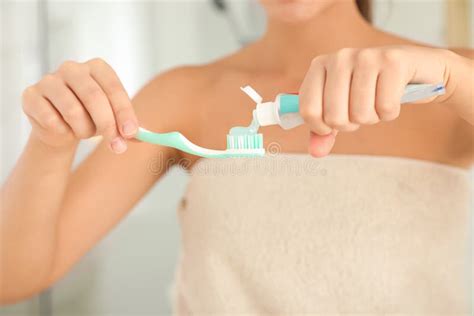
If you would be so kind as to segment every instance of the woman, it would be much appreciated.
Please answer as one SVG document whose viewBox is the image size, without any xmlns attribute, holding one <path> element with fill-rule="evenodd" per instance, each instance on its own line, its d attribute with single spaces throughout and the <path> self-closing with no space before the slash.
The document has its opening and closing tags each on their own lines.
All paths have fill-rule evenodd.
<svg viewBox="0 0 474 316">
<path fill-rule="evenodd" d="M 472 51 L 431 48 L 375 29 L 361 16 L 354 1 L 282 1 L 260 0 L 268 15 L 268 30 L 260 40 L 234 54 L 207 65 L 174 69 L 153 79 L 131 101 L 113 70 L 99 58 L 84 63 L 68 62 L 24 91 L 23 105 L 33 127 L 28 144 L 2 191 L 2 302 L 12 302 L 34 294 L 54 284 L 131 210 L 135 204 L 165 172 L 164 168 L 150 168 L 149 163 L 158 157 L 168 164 L 186 160 L 191 168 L 245 164 L 240 160 L 201 160 L 176 150 L 132 141 L 139 125 L 155 131 L 180 131 L 197 144 L 212 148 L 223 148 L 229 127 L 248 123 L 253 104 L 237 88 L 249 83 L 268 100 L 283 91 L 300 91 L 301 113 L 307 124 L 287 132 L 273 126 L 264 130 L 266 144 L 277 142 L 286 154 L 279 155 L 294 166 L 308 166 L 307 149 L 315 158 L 338 153 L 317 161 L 317 165 L 296 174 L 274 170 L 271 175 L 257 173 L 276 159 L 262 158 L 239 175 L 224 173 L 194 173 L 179 213 L 182 227 L 182 253 L 176 288 L 178 314 L 208 313 L 283 314 L 321 313 L 371 314 L 402 313 L 434 314 L 468 313 L 468 179 L 466 173 L 473 159 Z M 419 105 L 407 105 L 401 110 L 399 102 L 404 87 L 409 83 L 444 83 L 448 93 Z M 102 134 L 104 142 L 71 174 L 71 165 L 79 140 Z M 314 167 L 324 172 L 314 174 Z"/>
</svg>

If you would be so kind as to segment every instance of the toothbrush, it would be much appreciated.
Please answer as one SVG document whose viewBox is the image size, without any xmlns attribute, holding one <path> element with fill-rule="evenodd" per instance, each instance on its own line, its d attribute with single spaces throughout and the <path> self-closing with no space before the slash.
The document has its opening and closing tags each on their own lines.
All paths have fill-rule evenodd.
<svg viewBox="0 0 474 316">
<path fill-rule="evenodd" d="M 299 96 L 295 94 L 279 94 L 274 102 L 268 102 L 262 103 L 263 98 L 250 86 L 246 86 L 240 89 L 247 94 L 257 105 L 253 113 L 253 120 L 249 127 L 236 127 L 232 128 L 227 136 L 227 150 L 218 150 L 201 147 L 188 140 L 185 136 L 178 132 L 160 133 L 156 133 L 140 127 L 135 139 L 148 143 L 171 147 L 193 155 L 209 158 L 252 157 L 262 156 L 266 153 L 263 144 L 263 138 L 262 134 L 257 133 L 259 127 L 278 124 L 285 129 L 293 128 L 304 123 L 299 113 Z M 444 94 L 445 90 L 444 85 L 440 84 L 435 85 L 427 84 L 410 84 L 406 88 L 400 103 L 407 103 L 416 101 L 430 97 Z"/>
<path fill-rule="evenodd" d="M 141 141 L 154 144 L 176 148 L 182 151 L 190 154 L 207 158 L 249 157 L 263 156 L 265 154 L 265 150 L 263 146 L 263 138 L 262 134 L 234 135 L 231 134 L 227 135 L 227 150 L 217 150 L 201 147 L 188 140 L 185 136 L 178 132 L 160 133 L 155 133 L 143 128 L 139 128 L 136 138 Z"/>
</svg>

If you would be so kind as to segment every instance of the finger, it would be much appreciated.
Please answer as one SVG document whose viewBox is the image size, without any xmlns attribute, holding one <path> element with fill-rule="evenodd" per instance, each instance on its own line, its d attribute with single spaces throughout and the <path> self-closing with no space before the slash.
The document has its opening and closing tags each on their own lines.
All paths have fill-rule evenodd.
<svg viewBox="0 0 474 316">
<path fill-rule="evenodd" d="M 48 75 L 43 78 L 39 84 L 43 95 L 56 109 L 71 128 L 78 139 L 79 138 L 87 138 L 92 137 L 95 133 L 95 127 L 89 115 L 72 91 L 68 88 L 62 79 L 53 75 Z"/>
<path fill-rule="evenodd" d="M 380 120 L 385 121 L 389 121 L 398 117 L 400 112 L 400 101 L 406 84 L 404 83 L 402 74 L 396 69 L 384 69 L 378 76 L 376 93 L 375 106 L 376 112 Z"/>
<path fill-rule="evenodd" d="M 39 126 L 43 129 L 48 130 L 54 132 L 58 134 L 65 134 L 72 131 L 68 125 L 50 102 L 42 96 L 36 88 L 30 87 L 23 95 L 23 104 L 24 110 L 27 116 Z"/>
<path fill-rule="evenodd" d="M 322 63 L 322 59 L 321 57 L 314 60 L 302 84 L 299 92 L 300 108 L 300 114 L 313 132 L 319 135 L 327 135 L 333 130 L 323 122 L 323 97 L 326 74 L 326 69 Z"/>
<path fill-rule="evenodd" d="M 110 104 L 105 93 L 95 80 L 91 77 L 89 73 L 81 68 L 76 68 L 76 69 L 64 72 L 63 76 L 67 84 L 73 91 L 87 110 L 93 121 L 96 127 L 97 134 L 102 135 L 110 142 L 111 148 L 115 153 L 122 153 L 128 148 L 125 142 L 118 132 L 114 115 Z"/>
<path fill-rule="evenodd" d="M 323 157 L 329 154 L 334 146 L 337 134 L 337 131 L 334 131 L 327 135 L 322 136 L 311 132 L 310 136 L 309 149 L 308 147 L 309 152 L 312 156 L 317 158 L 319 157 Z"/>
<path fill-rule="evenodd" d="M 337 63 L 336 64 L 329 66 L 327 74 L 326 83 L 324 91 L 323 106 L 323 117 L 325 124 L 340 131 L 352 131 L 357 129 L 358 125 L 354 124 L 349 121 L 349 96 L 352 73 L 352 68 L 348 67 L 347 64 Z"/>
<path fill-rule="evenodd" d="M 132 138 L 136 133 L 138 129 L 138 121 L 130 99 L 118 76 L 111 66 L 101 59 L 94 59 L 86 63 L 90 66 L 90 71 L 91 75 L 106 93 L 113 110 L 119 131 L 124 138 Z"/>
<path fill-rule="evenodd" d="M 371 70 L 365 63 L 360 63 L 354 70 L 351 83 L 349 107 L 349 119 L 352 123 L 368 125 L 374 124 L 380 120 L 375 109 L 375 97 L 377 86 L 378 71 Z"/>
</svg>

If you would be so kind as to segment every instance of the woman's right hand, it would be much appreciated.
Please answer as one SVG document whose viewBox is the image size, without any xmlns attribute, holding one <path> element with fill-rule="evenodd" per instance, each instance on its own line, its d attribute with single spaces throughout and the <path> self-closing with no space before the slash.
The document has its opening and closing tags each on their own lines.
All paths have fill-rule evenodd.
<svg viewBox="0 0 474 316">
<path fill-rule="evenodd" d="M 80 63 L 69 61 L 62 64 L 56 72 L 46 75 L 37 83 L 27 88 L 23 94 L 23 108 L 32 125 L 32 133 L 46 145 L 57 148 L 75 147 L 80 139 L 86 139 L 96 135 L 102 135 L 114 153 L 123 153 L 127 148 L 126 140 L 134 137 L 138 129 L 138 122 L 130 99 L 115 71 L 104 60 L 96 58 L 84 63 Z"/>
</svg>

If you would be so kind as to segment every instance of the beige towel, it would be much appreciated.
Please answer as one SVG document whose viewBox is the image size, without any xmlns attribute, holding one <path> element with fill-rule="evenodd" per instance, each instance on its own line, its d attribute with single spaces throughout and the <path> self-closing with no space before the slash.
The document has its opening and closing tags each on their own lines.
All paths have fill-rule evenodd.
<svg viewBox="0 0 474 316">
<path fill-rule="evenodd" d="M 400 158 L 334 155 L 320 160 L 304 155 L 280 155 L 258 159 L 201 160 L 193 169 L 189 187 L 179 211 L 182 233 L 182 247 L 175 288 L 176 296 L 176 314 L 181 315 L 434 315 L 470 315 L 471 275 L 470 178 L 465 170 L 432 163 Z"/>
</svg>

